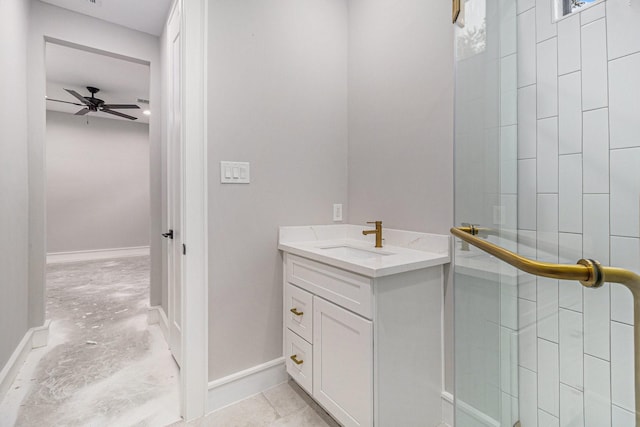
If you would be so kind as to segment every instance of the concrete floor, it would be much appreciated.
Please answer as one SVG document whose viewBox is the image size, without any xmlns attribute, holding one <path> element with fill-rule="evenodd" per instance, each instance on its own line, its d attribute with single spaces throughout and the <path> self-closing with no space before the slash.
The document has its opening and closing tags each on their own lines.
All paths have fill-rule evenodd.
<svg viewBox="0 0 640 427">
<path fill-rule="evenodd" d="M 149 257 L 136 257 L 49 265 L 47 272 L 47 318 L 51 320 L 49 345 L 31 352 L 12 387 L 0 406 L 0 426 L 163 426 L 179 420 L 178 370 L 158 327 L 146 325 L 149 296 Z"/>
</svg>

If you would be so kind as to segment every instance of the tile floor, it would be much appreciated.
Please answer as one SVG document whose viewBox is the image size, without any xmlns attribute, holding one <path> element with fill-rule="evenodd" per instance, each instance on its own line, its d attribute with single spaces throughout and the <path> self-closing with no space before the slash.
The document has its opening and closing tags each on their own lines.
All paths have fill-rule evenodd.
<svg viewBox="0 0 640 427">
<path fill-rule="evenodd" d="M 272 388 L 264 392 L 212 413 L 205 417 L 187 423 L 179 422 L 171 425 L 171 427 L 307 427 L 340 427 L 337 423 L 302 391 L 293 381 Z"/>
</svg>

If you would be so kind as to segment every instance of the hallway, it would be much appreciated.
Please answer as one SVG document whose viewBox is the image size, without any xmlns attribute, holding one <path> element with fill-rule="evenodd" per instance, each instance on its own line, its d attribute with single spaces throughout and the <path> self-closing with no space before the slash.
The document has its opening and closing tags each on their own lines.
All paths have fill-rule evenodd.
<svg viewBox="0 0 640 427">
<path fill-rule="evenodd" d="M 49 265 L 47 271 L 47 318 L 51 320 L 49 346 L 32 351 L 5 399 L 0 406 L 0 426 L 81 426 L 132 425 L 147 426 L 166 425 L 179 419 L 179 373 L 158 325 L 146 325 L 149 295 L 149 257 L 129 258 L 57 264 Z"/>
</svg>

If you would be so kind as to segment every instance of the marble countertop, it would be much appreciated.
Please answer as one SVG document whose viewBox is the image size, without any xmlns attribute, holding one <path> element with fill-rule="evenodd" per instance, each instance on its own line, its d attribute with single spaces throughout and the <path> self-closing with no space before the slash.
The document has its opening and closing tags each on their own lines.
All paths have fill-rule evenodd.
<svg viewBox="0 0 640 427">
<path fill-rule="evenodd" d="M 364 225 L 338 224 L 333 225 L 280 227 L 278 248 L 285 252 L 297 255 L 373 278 L 386 276 L 429 267 L 450 263 L 450 236 L 390 229 L 383 229 L 383 248 L 374 248 L 375 235 L 365 236 L 361 232 L 372 227 Z"/>
</svg>

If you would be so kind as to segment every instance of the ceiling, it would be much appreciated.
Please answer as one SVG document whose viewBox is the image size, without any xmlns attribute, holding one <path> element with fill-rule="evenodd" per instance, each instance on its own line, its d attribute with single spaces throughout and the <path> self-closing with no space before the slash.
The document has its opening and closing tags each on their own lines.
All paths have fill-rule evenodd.
<svg viewBox="0 0 640 427">
<path fill-rule="evenodd" d="M 47 43 L 46 52 L 47 98 L 73 102 L 79 101 L 63 89 L 72 89 L 84 96 L 90 95 L 85 86 L 92 86 L 101 89 L 96 97 L 102 99 L 109 104 L 136 104 L 140 106 L 140 110 L 115 110 L 138 118 L 137 122 L 149 123 L 149 117 L 142 112 L 150 107 L 136 100 L 140 99 L 149 100 L 149 66 L 90 52 L 51 43 Z M 47 101 L 47 110 L 74 114 L 82 107 L 51 101 Z M 82 117 L 90 117 L 95 116 L 119 120 L 128 120 L 100 112 L 94 112 Z"/>
<path fill-rule="evenodd" d="M 167 18 L 169 10 L 172 0 L 40 0 L 46 3 L 87 15 L 126 27 L 154 35 L 160 36 Z"/>
</svg>

